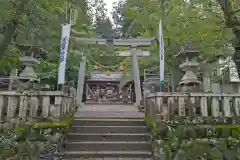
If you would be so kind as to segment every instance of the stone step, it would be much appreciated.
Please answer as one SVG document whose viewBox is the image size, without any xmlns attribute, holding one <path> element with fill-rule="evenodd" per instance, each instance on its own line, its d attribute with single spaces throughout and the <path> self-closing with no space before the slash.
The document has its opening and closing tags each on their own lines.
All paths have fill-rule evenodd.
<svg viewBox="0 0 240 160">
<path fill-rule="evenodd" d="M 95 141 L 149 141 L 150 139 L 149 134 L 147 133 L 70 133 L 67 137 L 67 141 L 84 141 L 88 140 Z"/>
<path fill-rule="evenodd" d="M 144 113 L 145 113 L 145 107 L 144 106 L 140 106 L 139 108 L 139 112 Z"/>
<path fill-rule="evenodd" d="M 151 158 L 126 158 L 128 157 L 124 158 L 112 157 L 113 158 L 109 157 L 104 157 L 106 158 L 90 158 L 84 159 L 83 157 L 83 160 L 154 160 Z M 65 158 L 65 160 L 80 160 L 82 159 L 76 158 Z"/>
<path fill-rule="evenodd" d="M 72 126 L 71 132 L 74 133 L 147 133 L 148 131 L 148 130 L 147 126 Z"/>
<path fill-rule="evenodd" d="M 63 156 L 65 160 L 72 160 L 76 159 L 85 158 L 88 160 L 101 160 L 101 159 L 105 160 L 106 157 L 106 160 L 115 160 L 119 159 L 124 160 L 126 157 L 126 160 L 151 160 L 152 154 L 151 152 L 143 151 L 101 151 L 97 152 L 93 151 L 68 151 L 63 153 L 64 156 Z M 139 158 L 140 157 L 142 158 Z M 111 158 L 113 159 L 110 159 Z"/>
<path fill-rule="evenodd" d="M 99 142 L 95 141 L 89 142 L 91 141 L 88 141 L 84 142 L 65 142 L 65 146 L 67 150 L 72 151 L 140 151 L 138 150 L 145 151 L 151 151 L 151 143 L 146 141 L 128 142 L 113 142 L 103 141 Z"/>
<path fill-rule="evenodd" d="M 130 102 L 124 102 L 117 100 L 100 100 L 100 102 L 97 102 L 93 100 L 94 101 L 89 100 L 87 101 L 83 104 L 88 105 L 100 105 L 98 104 L 105 105 L 114 105 L 112 104 L 117 105 L 132 105 L 135 103 L 128 101 Z"/>
<path fill-rule="evenodd" d="M 75 118 L 72 124 L 74 126 L 139 126 L 146 125 L 146 123 L 144 119 L 89 119 Z"/>
</svg>

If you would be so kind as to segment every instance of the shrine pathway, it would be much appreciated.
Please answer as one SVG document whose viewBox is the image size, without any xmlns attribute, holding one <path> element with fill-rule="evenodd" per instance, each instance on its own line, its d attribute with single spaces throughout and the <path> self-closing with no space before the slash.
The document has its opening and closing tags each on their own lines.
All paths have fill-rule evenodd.
<svg viewBox="0 0 240 160">
<path fill-rule="evenodd" d="M 113 117 L 120 118 L 144 118 L 145 116 L 143 113 L 139 113 L 138 108 L 137 108 L 132 104 L 86 104 L 82 107 L 78 109 L 80 110 L 75 114 L 75 117 L 89 117 L 108 118 L 115 118 Z"/>
<path fill-rule="evenodd" d="M 67 149 L 65 153 L 66 158 L 73 160 L 82 158 L 85 160 L 152 160 L 152 146 L 149 135 L 147 126 L 144 118 L 144 114 L 139 112 L 135 106 L 131 104 L 122 104 L 117 103 L 113 104 L 86 104 L 82 107 L 79 108 L 78 112 L 76 112 L 72 127 L 71 132 L 68 137 L 66 145 Z"/>
</svg>

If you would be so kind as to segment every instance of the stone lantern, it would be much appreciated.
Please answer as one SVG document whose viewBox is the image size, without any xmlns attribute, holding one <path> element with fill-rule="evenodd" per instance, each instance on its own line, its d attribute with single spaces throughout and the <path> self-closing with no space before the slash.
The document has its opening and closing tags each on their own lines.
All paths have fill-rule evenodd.
<svg viewBox="0 0 240 160">
<path fill-rule="evenodd" d="M 37 65 L 41 64 L 40 63 L 39 60 L 34 57 L 33 53 L 30 54 L 32 55 L 25 55 L 25 54 L 20 57 L 20 61 L 24 68 L 19 75 L 19 78 L 25 80 L 34 80 L 34 81 L 38 79 L 38 77 L 36 71 Z"/>
<path fill-rule="evenodd" d="M 37 46 L 24 44 L 18 44 L 18 48 L 20 49 L 21 53 L 19 60 L 21 65 L 21 69 L 14 69 L 11 71 L 9 87 L 8 86 L 9 90 L 21 88 L 24 89 L 39 89 L 39 79 L 37 71 L 37 68 L 40 63 L 39 59 L 44 58 L 46 58 L 46 52 L 41 48 Z M 20 71 L 19 73 L 16 71 Z"/>
<path fill-rule="evenodd" d="M 199 64 L 196 59 L 200 54 L 200 52 L 196 49 L 192 47 L 189 41 L 187 42 L 186 42 L 184 47 L 179 53 L 179 54 L 175 56 L 178 57 L 184 60 L 182 64 L 179 66 L 181 70 L 183 70 L 185 73 L 179 84 L 179 91 L 182 92 L 196 92 L 200 91 L 200 87 L 201 83 L 198 79 L 195 73 L 197 73 L 199 68 Z"/>
</svg>

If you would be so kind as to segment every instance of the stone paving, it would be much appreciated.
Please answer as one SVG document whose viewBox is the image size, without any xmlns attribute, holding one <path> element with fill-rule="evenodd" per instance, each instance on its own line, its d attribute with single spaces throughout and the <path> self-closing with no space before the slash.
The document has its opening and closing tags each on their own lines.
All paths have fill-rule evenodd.
<svg viewBox="0 0 240 160">
<path fill-rule="evenodd" d="M 145 115 L 143 113 L 139 113 L 138 108 L 131 104 L 111 104 L 113 105 L 107 104 L 86 104 L 82 107 L 78 109 L 80 110 L 75 114 L 75 117 L 89 117 L 110 118 L 115 118 L 113 117 L 120 118 L 144 118 Z"/>
</svg>

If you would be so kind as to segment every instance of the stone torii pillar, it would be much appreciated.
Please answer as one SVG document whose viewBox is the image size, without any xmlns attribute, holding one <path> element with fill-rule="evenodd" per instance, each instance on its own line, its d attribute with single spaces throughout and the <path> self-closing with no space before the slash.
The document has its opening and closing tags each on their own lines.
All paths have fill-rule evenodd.
<svg viewBox="0 0 240 160">
<path fill-rule="evenodd" d="M 84 88 L 85 73 L 86 67 L 86 54 L 85 56 L 83 52 L 80 54 L 82 55 L 82 59 L 80 63 L 79 71 L 78 76 L 77 96 L 77 106 L 80 106 L 81 108 L 82 104 L 83 90 Z"/>
<path fill-rule="evenodd" d="M 133 67 L 133 77 L 135 86 L 136 104 L 137 106 L 141 106 L 140 105 L 142 98 L 141 88 L 138 63 L 137 57 L 137 53 L 136 48 L 139 46 L 150 46 L 154 38 L 146 39 L 109 39 L 111 40 L 103 39 L 92 39 L 88 38 L 70 37 L 73 39 L 81 41 L 82 43 L 89 44 L 107 45 L 120 46 L 130 46 L 131 48 L 130 52 L 132 55 L 133 61 L 132 59 Z M 81 94 L 82 96 L 83 88 L 83 83 L 79 82 L 78 82 L 79 86 L 78 87 L 78 91 L 77 98 L 80 98 Z M 83 70 L 79 70 L 79 75 L 81 75 L 85 77 L 85 69 L 83 74 Z M 78 79 L 78 81 L 80 81 L 83 79 Z"/>
<path fill-rule="evenodd" d="M 123 56 L 125 57 L 132 56 L 132 78 L 134 82 L 135 92 L 136 102 L 136 106 L 140 107 L 140 104 L 142 100 L 142 95 L 140 79 L 139 68 L 138 60 L 138 56 L 149 56 L 151 52 L 147 51 L 136 50 L 136 46 L 131 46 L 130 50 L 128 51 L 123 51 L 117 52 L 118 54 L 118 56 Z"/>
</svg>

